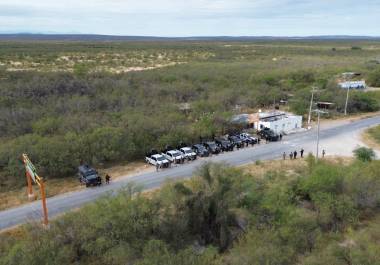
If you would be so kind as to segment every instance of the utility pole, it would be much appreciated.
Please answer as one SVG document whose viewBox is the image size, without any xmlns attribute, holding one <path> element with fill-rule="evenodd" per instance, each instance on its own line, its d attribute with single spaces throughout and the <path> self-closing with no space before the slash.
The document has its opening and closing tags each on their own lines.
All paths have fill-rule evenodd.
<svg viewBox="0 0 380 265">
<path fill-rule="evenodd" d="M 347 91 L 347 95 L 346 97 L 345 108 L 344 114 L 346 117 L 347 113 L 348 102 L 349 96 L 350 86 L 348 86 Z"/>
<path fill-rule="evenodd" d="M 308 121 L 308 125 L 310 128 L 311 119 L 312 105 L 313 107 L 314 94 L 316 91 L 314 86 L 312 92 L 311 90 L 312 94 L 310 104 L 309 110 Z"/>
<path fill-rule="evenodd" d="M 316 159 L 318 162 L 319 154 L 319 149 L 320 133 L 320 116 L 321 114 L 325 114 L 329 112 L 318 110 L 320 109 L 313 110 L 318 114 L 317 129 L 317 138 L 316 155 Z"/>
</svg>

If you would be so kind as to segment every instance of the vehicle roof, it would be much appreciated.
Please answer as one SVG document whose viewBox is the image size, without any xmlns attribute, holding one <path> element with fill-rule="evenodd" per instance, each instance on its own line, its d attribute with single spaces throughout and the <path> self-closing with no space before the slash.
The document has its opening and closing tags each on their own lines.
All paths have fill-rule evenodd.
<svg viewBox="0 0 380 265">
<path fill-rule="evenodd" d="M 179 151 L 177 150 L 169 150 L 171 151 L 167 151 L 167 153 L 171 153 L 171 154 L 175 153 L 179 153 Z"/>
<path fill-rule="evenodd" d="M 83 174 L 96 173 L 96 170 L 88 165 L 82 165 L 78 167 L 78 170 Z"/>
<path fill-rule="evenodd" d="M 183 147 L 180 149 L 185 150 L 191 150 L 191 148 L 189 147 Z"/>
<path fill-rule="evenodd" d="M 154 157 L 158 158 L 159 157 L 163 157 L 163 155 L 159 154 L 155 154 L 150 157 Z"/>
</svg>

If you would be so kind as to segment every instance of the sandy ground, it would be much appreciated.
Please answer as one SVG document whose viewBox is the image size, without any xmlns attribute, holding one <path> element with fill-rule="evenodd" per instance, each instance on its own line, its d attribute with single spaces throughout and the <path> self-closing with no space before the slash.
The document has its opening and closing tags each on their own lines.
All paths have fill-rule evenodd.
<svg viewBox="0 0 380 265">
<path fill-rule="evenodd" d="M 136 175 L 144 173 L 153 172 L 154 168 L 142 162 L 132 162 L 110 167 L 105 169 L 99 169 L 98 171 L 103 178 L 104 179 L 105 174 L 109 174 L 112 178 L 111 181 L 117 181 L 121 179 L 125 179 L 130 177 Z M 80 190 L 85 189 L 85 185 L 80 185 L 79 181 L 74 177 L 70 178 L 64 179 L 51 179 L 46 182 L 46 189 L 47 197 L 52 197 L 56 195 Z M 21 188 L 21 189 L 4 192 L 0 193 L 0 210 L 8 209 L 9 208 L 24 204 L 29 202 L 28 200 L 26 188 Z M 37 199 L 39 198 L 40 193 L 38 187 L 34 185 L 34 192 Z"/>
<path fill-rule="evenodd" d="M 335 138 L 331 139 L 321 140 L 319 151 L 325 150 L 327 156 L 332 156 L 353 157 L 353 150 L 359 147 L 369 147 L 375 149 L 375 152 L 378 159 L 380 158 L 380 149 L 376 149 L 373 144 L 368 137 L 364 137 L 366 129 L 359 130 L 348 131 L 340 137 L 338 142 Z M 356 115 L 341 119 L 335 120 L 325 120 L 321 121 L 321 129 L 325 129 L 349 122 L 353 122 L 353 121 L 380 115 L 380 111 L 375 113 L 363 114 Z M 316 148 L 316 146 L 312 147 L 313 146 L 309 147 L 314 151 Z M 317 126 L 314 122 L 313 127 Z M 379 124 L 373 124 L 374 127 Z"/>
</svg>

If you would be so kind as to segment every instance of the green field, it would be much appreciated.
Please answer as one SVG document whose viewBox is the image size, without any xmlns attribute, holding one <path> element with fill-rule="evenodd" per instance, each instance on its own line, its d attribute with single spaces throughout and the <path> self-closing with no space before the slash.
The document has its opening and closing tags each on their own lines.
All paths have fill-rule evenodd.
<svg viewBox="0 0 380 265">
<path fill-rule="evenodd" d="M 281 100 L 289 101 L 283 108 L 302 114 L 306 112 L 309 102 L 311 86 L 318 86 L 321 90 L 316 99 L 336 103 L 331 115 L 341 115 L 345 99 L 345 92 L 337 88 L 336 81 L 342 72 L 351 71 L 360 72 L 376 86 L 378 80 L 380 53 L 380 42 L 340 41 L 213 42 L 77 42 L 20 42 L 2 41 L 0 48 L 0 192 L 24 185 L 24 173 L 19 158 L 21 153 L 27 152 L 43 176 L 49 178 L 72 177 L 80 161 L 86 161 L 95 166 L 141 159 L 147 150 L 177 144 L 181 141 L 190 142 L 222 133 L 228 128 L 231 115 L 239 112 L 252 111 L 268 107 Z M 351 113 L 379 110 L 380 92 L 353 92 L 348 106 Z M 190 103 L 191 110 L 184 112 L 179 109 L 182 103 Z"/>
</svg>

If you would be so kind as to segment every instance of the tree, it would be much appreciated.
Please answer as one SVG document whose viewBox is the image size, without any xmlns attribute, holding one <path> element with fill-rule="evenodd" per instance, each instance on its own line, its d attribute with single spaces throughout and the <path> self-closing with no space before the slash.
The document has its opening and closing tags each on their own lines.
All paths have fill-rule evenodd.
<svg viewBox="0 0 380 265">
<path fill-rule="evenodd" d="M 200 168 L 198 174 L 200 176 L 191 189 L 182 183 L 178 183 L 173 187 L 180 196 L 184 202 L 184 208 L 188 221 L 188 227 L 190 234 L 197 235 L 200 243 L 205 245 L 212 244 L 219 247 L 220 251 L 228 248 L 232 242 L 233 238 L 233 230 L 237 228 L 237 216 L 233 210 L 238 204 L 237 198 L 242 195 L 239 191 L 233 189 L 233 180 L 231 175 L 236 175 L 238 171 L 231 170 L 217 164 L 206 164 Z"/>
</svg>

